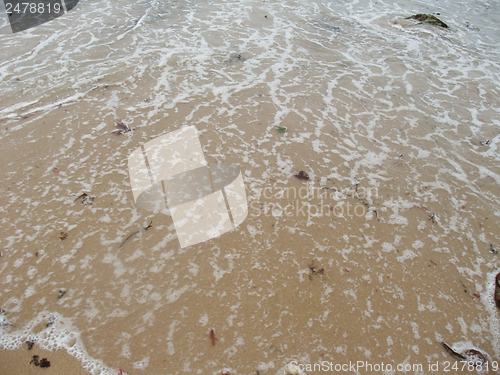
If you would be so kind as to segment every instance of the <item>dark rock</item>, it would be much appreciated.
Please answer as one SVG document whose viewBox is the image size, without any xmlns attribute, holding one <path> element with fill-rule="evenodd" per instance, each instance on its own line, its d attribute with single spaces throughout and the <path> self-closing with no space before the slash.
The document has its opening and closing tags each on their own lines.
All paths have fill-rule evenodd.
<svg viewBox="0 0 500 375">
<path fill-rule="evenodd" d="M 418 14 L 405 18 L 408 19 L 414 19 L 423 23 L 426 23 L 438 26 L 445 28 L 449 28 L 445 23 L 433 15 L 429 14 Z"/>
</svg>

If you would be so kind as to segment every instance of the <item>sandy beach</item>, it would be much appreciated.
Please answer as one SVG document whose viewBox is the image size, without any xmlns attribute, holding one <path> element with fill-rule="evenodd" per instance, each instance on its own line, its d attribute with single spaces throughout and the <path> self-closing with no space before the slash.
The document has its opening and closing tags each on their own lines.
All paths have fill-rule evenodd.
<svg viewBox="0 0 500 375">
<path fill-rule="evenodd" d="M 413 374 L 443 373 L 457 361 L 441 343 L 462 354 L 472 349 L 483 354 L 488 364 L 471 370 L 463 367 L 453 373 L 500 373 L 500 320 L 494 298 L 495 277 L 500 270 L 499 205 L 500 188 L 499 37 L 493 25 L 499 6 L 445 5 L 369 2 L 348 5 L 329 2 L 239 3 L 152 3 L 108 5 L 84 0 L 70 14 L 28 31 L 9 35 L 3 25 L 0 44 L 7 53 L 0 59 L 1 99 L 0 115 L 1 203 L 0 254 L 0 374 L 10 374 L 219 374 L 279 374 L 291 362 L 306 373 Z M 172 218 L 137 208 L 131 190 L 127 160 L 132 151 L 151 140 L 187 126 L 195 126 L 207 161 L 240 165 L 249 205 L 247 219 L 236 229 L 217 238 L 181 249 Z M 451 28 L 423 25 L 405 17 L 421 12 L 439 14 Z M 29 363 L 34 355 L 50 360 L 50 367 L 44 369 Z M 132 130 L 123 134 L 113 134 L 120 120 Z M 307 364 L 330 366 L 328 370 L 307 370 Z M 213 346 L 209 333 L 213 327 L 216 339 Z M 342 365 L 357 363 L 356 371 Z M 302 170 L 309 179 L 295 177 Z M 26 340 L 35 342 L 29 351 Z"/>
</svg>

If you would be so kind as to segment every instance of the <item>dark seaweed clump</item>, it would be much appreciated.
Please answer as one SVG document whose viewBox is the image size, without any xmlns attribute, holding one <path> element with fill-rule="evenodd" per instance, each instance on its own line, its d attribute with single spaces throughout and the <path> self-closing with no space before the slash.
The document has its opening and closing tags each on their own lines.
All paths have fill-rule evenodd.
<svg viewBox="0 0 500 375">
<path fill-rule="evenodd" d="M 302 180 L 306 180 L 306 181 L 310 179 L 309 175 L 304 171 L 303 170 L 299 170 L 294 176 L 299 179 Z"/>
<path fill-rule="evenodd" d="M 414 19 L 423 23 L 426 23 L 438 26 L 445 28 L 449 28 L 448 25 L 433 15 L 429 14 L 418 14 L 405 18 L 408 19 Z"/>
<path fill-rule="evenodd" d="M 39 366 L 43 368 L 48 367 L 50 367 L 50 360 L 49 362 L 46 358 L 42 358 L 40 361 L 38 355 L 34 355 L 31 360 L 30 365 L 32 362 L 35 366 Z"/>
</svg>

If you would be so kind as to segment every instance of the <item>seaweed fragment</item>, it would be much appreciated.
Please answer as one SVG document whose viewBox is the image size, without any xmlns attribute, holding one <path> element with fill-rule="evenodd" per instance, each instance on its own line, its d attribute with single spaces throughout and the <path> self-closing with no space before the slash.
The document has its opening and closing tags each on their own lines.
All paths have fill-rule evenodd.
<svg viewBox="0 0 500 375">
<path fill-rule="evenodd" d="M 496 254 L 494 255 L 498 255 L 499 253 L 495 248 L 494 249 L 492 244 L 490 244 L 490 249 L 491 253 Z"/>
<path fill-rule="evenodd" d="M 213 328 L 211 328 L 208 335 L 209 335 L 210 341 L 211 341 L 211 345 L 214 346 L 216 345 L 216 341 L 218 341 L 218 340 L 215 335 L 215 329 Z"/>
<path fill-rule="evenodd" d="M 58 319 L 54 316 L 52 315 L 48 318 L 46 326 L 47 328 L 51 327 L 56 321 Z"/>
<path fill-rule="evenodd" d="M 487 361 L 486 357 L 483 353 L 478 350 L 474 349 L 468 349 L 459 353 L 454 350 L 445 343 L 443 341 L 442 343 L 443 346 L 448 353 L 455 358 L 461 361 L 464 361 L 475 366 L 483 366 Z"/>
<path fill-rule="evenodd" d="M 27 340 L 26 342 L 28 350 L 31 350 L 35 343 L 35 340 Z"/>
<path fill-rule="evenodd" d="M 117 128 L 114 130 L 110 132 L 117 135 L 123 135 L 121 134 L 127 133 L 135 129 L 131 129 L 131 128 L 125 124 L 124 124 L 122 120 L 119 120 L 115 126 Z"/>
<path fill-rule="evenodd" d="M 309 278 L 312 282 L 312 277 L 318 275 L 323 275 L 324 271 L 324 268 L 316 269 L 318 268 L 314 265 L 314 261 L 313 260 L 309 266 L 310 271 L 311 269 L 311 275 L 310 273 Z"/>
<path fill-rule="evenodd" d="M 422 23 L 426 23 L 445 28 L 450 28 L 445 23 L 433 15 L 429 14 L 418 14 L 405 18 L 408 19 L 414 19 L 421 22 Z"/>
<path fill-rule="evenodd" d="M 468 361 L 473 363 L 473 364 L 477 366 L 481 366 L 485 364 L 487 360 L 484 354 L 479 351 L 475 349 L 469 349 L 464 353 Z"/>
<path fill-rule="evenodd" d="M 499 308 L 500 310 L 500 274 L 499 272 L 496 276 L 495 281 L 495 288 L 494 297 L 497 308 Z"/>
<path fill-rule="evenodd" d="M 469 22 L 470 21 L 466 21 L 466 28 L 473 31 L 480 31 L 480 28 L 472 26 Z"/>
<path fill-rule="evenodd" d="M 123 241 L 119 247 L 120 249 L 126 241 L 131 237 L 134 235 L 143 231 L 145 231 L 152 227 L 152 221 L 151 221 L 148 226 L 142 229 L 132 233 Z"/>
<path fill-rule="evenodd" d="M 466 357 L 455 351 L 445 343 L 443 341 L 442 344 L 446 351 L 452 356 L 457 359 L 462 360 L 460 361 L 465 361 L 466 359 Z"/>
<path fill-rule="evenodd" d="M 301 170 L 294 175 L 297 179 L 309 181 L 308 180 L 310 179 L 308 174 L 305 171 Z"/>
<path fill-rule="evenodd" d="M 278 133 L 282 134 L 287 132 L 287 128 L 283 126 L 276 126 L 276 129 Z"/>
<path fill-rule="evenodd" d="M 60 233 L 60 237 L 59 237 L 62 241 L 66 239 L 68 235 L 66 232 L 61 231 Z"/>
<path fill-rule="evenodd" d="M 82 204 L 92 204 L 95 197 L 94 197 L 87 195 L 89 194 L 83 193 L 75 199 L 75 202 L 80 199 L 82 199 Z"/>
<path fill-rule="evenodd" d="M 243 53 L 232 53 L 226 61 L 226 64 L 239 64 L 243 63 L 247 60 L 248 54 Z"/>
<path fill-rule="evenodd" d="M 8 321 L 5 315 L 6 313 L 5 309 L 1 308 L 0 309 L 0 327 L 14 327 L 14 325 Z"/>
<path fill-rule="evenodd" d="M 40 361 L 38 355 L 34 355 L 32 358 L 31 362 L 30 360 L 30 365 L 32 362 L 35 366 L 39 366 L 43 368 L 46 367 L 50 367 L 50 361 L 47 360 L 47 358 L 42 358 Z"/>
</svg>

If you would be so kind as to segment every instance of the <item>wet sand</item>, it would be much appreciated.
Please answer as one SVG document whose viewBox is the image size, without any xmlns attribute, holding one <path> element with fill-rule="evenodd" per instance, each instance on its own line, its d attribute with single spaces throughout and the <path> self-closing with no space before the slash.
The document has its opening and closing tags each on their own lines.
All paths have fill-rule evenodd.
<svg viewBox="0 0 500 375">
<path fill-rule="evenodd" d="M 64 351 L 45 351 L 40 349 L 32 348 L 32 351 L 26 348 L 15 350 L 4 350 L 0 351 L 0 361 L 3 374 L 16 375 L 34 375 L 42 372 L 49 375 L 54 374 L 65 374 L 86 375 L 89 373 L 81 368 L 81 364 L 77 359 L 68 354 Z M 36 367 L 33 363 L 30 364 L 34 355 L 38 355 L 40 359 L 46 358 L 50 361 L 50 366 L 45 368 Z"/>
<path fill-rule="evenodd" d="M 274 133 L 264 110 L 258 108 L 253 116 L 261 123 L 239 135 L 240 126 L 224 130 L 224 117 L 219 117 L 218 126 L 226 142 L 211 134 L 213 128 L 198 121 L 217 109 L 201 110 L 189 123 L 196 123 L 206 155 L 229 155 L 218 160 L 240 163 L 243 171 L 248 171 L 245 181 L 250 204 L 249 215 L 241 229 L 201 244 L 180 250 L 173 233 L 171 218 L 135 210 L 126 174 L 126 155 L 141 143 L 169 128 L 162 120 L 146 128 L 131 122 L 134 131 L 118 137 L 110 133 L 117 117 L 105 116 L 84 104 L 66 105 L 9 136 L 13 150 L 27 150 L 22 156 L 8 151 L 9 142 L 1 151 L 8 167 L 3 169 L 4 199 L 18 198 L 10 214 L 13 223 L 2 226 L 2 238 L 13 239 L 17 253 L 3 252 L 2 260 L 12 276 L 1 297 L 8 319 L 21 328 L 39 314 L 49 320 L 51 310 L 73 319 L 89 355 L 127 373 L 157 374 L 191 372 L 199 369 L 215 373 L 228 369 L 231 373 L 271 373 L 294 359 L 306 363 L 329 361 L 336 363 L 370 360 L 374 363 L 423 363 L 451 360 L 439 343 L 469 341 L 494 356 L 491 320 L 486 275 L 495 272 L 498 258 L 489 251 L 489 240 L 495 236 L 496 221 L 487 200 L 455 185 L 451 176 L 452 194 L 425 179 L 435 179 L 434 165 L 411 158 L 411 146 L 393 148 L 382 165 L 361 167 L 358 173 L 360 194 L 372 169 L 385 177 L 387 184 L 358 197 L 348 173 L 353 167 L 334 160 L 327 164 L 312 154 L 310 142 L 298 143 L 289 140 L 302 131 L 313 131 L 305 121 L 289 121 L 286 135 Z M 303 216 L 302 203 L 320 207 L 319 194 L 335 192 L 322 187 L 344 191 L 337 200 L 351 204 L 351 212 L 366 212 L 364 216 L 341 217 L 326 207 L 318 217 Z M 243 140 L 261 137 L 266 128 L 272 142 L 263 144 L 252 159 L 241 162 Z M 46 131 L 43 124 L 62 123 L 66 113 L 77 113 L 81 121 L 68 123 L 65 130 Z M 192 106 L 186 104 L 169 112 L 169 124 L 182 123 Z M 333 148 L 342 141 L 333 127 L 318 137 Z M 154 228 L 135 236 L 118 248 L 127 235 L 145 226 L 152 219 Z M 84 191 L 96 198 L 91 206 L 74 199 Z M 312 181 L 300 181 L 292 175 L 299 169 L 307 170 Z M 34 290 L 19 304 L 13 302 L 21 289 L 27 291 Z M 218 340 L 212 347 L 208 334 L 209 328 L 214 326 Z M 485 179 L 481 186 L 495 195 L 497 187 Z M 69 136 L 76 141 L 62 156 L 56 153 L 64 148 Z M 290 217 L 281 216 L 278 207 L 293 206 Z M 97 132 L 89 129 L 101 119 L 108 125 Z M 31 353 L 22 350 L 3 355 L 24 358 Z M 63 374 L 66 370 L 55 361 L 50 371 Z M 41 194 L 39 206 L 30 204 L 33 194 Z M 409 181 L 406 176 L 421 172 L 421 180 Z M 52 142 L 56 155 L 48 154 L 45 145 Z M 334 206 L 338 201 L 325 197 L 322 204 Z M 304 198 L 306 188 L 316 192 L 314 198 Z M 404 129 L 408 138 L 422 129 Z M 333 167 L 343 179 L 328 177 Z M 61 230 L 69 234 L 66 240 L 59 239 Z M 279 192 L 289 190 L 290 196 L 281 198 Z M 311 267 L 325 270 L 320 274 L 313 274 Z M 60 288 L 67 291 L 61 299 L 57 299 Z M 430 199 L 425 196 L 430 189 L 435 195 Z M 139 369 L 146 357 L 147 369 Z M 374 147 L 376 139 L 363 147 Z M 478 301 L 471 293 L 482 295 Z M 18 371 L 26 367 L 20 361 Z M 246 95 L 258 96 L 257 90 Z M 16 237 L 16 230 L 26 234 Z"/>
<path fill-rule="evenodd" d="M 500 267 L 498 229 L 500 210 L 498 88 L 492 79 L 498 72 L 497 65 L 486 67 L 459 59 L 468 46 L 457 46 L 456 36 L 402 22 L 397 26 L 382 17 L 373 22 L 391 37 L 418 40 L 440 56 L 408 50 L 396 55 L 400 47 L 367 32 L 352 45 L 353 21 L 341 23 L 342 31 L 332 38 L 324 17 L 316 23 L 269 14 L 268 20 L 277 23 L 267 41 L 249 39 L 244 62 L 217 45 L 218 37 L 207 38 L 215 56 L 191 53 L 153 54 L 146 65 L 124 65 L 122 70 L 68 87 L 52 97 L 47 91 L 37 104 L 24 106 L 15 116 L 0 117 L 1 205 L 0 308 L 5 309 L 4 319 L 16 327 L 2 326 L 2 339 L 18 349 L 0 351 L 1 370 L 11 375 L 43 371 L 58 374 L 86 372 L 164 375 L 188 373 L 275 374 L 289 362 L 346 364 L 350 362 L 421 365 L 428 374 L 428 363 L 439 363 L 441 371 L 452 358 L 442 347 L 442 340 L 458 351 L 475 348 L 487 354 L 490 362 L 500 360 L 500 322 L 493 298 L 493 281 Z M 186 125 L 196 125 L 207 161 L 237 163 L 242 169 L 249 202 L 249 216 L 237 230 L 189 248 L 180 248 L 171 218 L 135 208 L 127 170 L 127 156 L 141 144 Z M 50 369 L 29 366 L 30 356 L 40 353 L 51 361 Z M 244 27 L 261 30 L 262 14 L 251 12 Z M 120 119 L 134 130 L 119 136 L 111 133 Z M 147 226 L 152 220 L 153 228 L 135 235 L 120 247 L 126 236 Z M 32 334 L 39 340 L 30 352 L 23 343 Z M 442 73 L 439 57 L 458 68 Z M 95 198 L 90 205 L 76 199 L 84 192 Z M 293 177 L 300 169 L 309 173 L 309 182 Z M 36 90 L 35 82 L 21 83 L 22 90 Z M 212 346 L 208 332 L 214 327 L 217 340 Z M 275 130 L 278 124 L 288 129 L 283 135 Z M 126 44 L 131 32 L 117 43 Z M 76 89 L 83 92 L 69 100 Z"/>
</svg>

